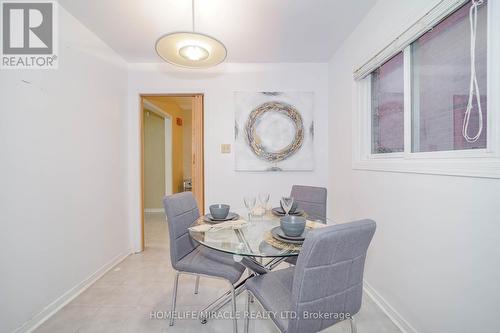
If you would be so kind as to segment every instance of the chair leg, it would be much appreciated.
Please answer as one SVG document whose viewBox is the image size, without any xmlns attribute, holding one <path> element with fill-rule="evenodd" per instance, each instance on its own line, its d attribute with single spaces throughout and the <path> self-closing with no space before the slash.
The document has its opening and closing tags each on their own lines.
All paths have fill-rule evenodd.
<svg viewBox="0 0 500 333">
<path fill-rule="evenodd" d="M 176 304 L 177 291 L 178 287 L 178 281 L 180 273 L 178 272 L 177 271 L 174 280 L 174 287 L 172 295 L 172 301 L 171 316 L 169 325 L 172 326 L 174 325 L 174 320 Z"/>
<path fill-rule="evenodd" d="M 195 288 L 194 293 L 194 294 L 198 294 L 199 286 L 199 284 L 200 276 L 196 276 Z"/>
<path fill-rule="evenodd" d="M 357 329 L 355 320 L 353 316 L 351 316 L 350 319 L 351 333 L 357 333 Z"/>
<path fill-rule="evenodd" d="M 237 320 L 236 315 L 237 317 L 236 304 L 236 292 L 234 287 L 232 283 L 229 283 L 231 287 L 232 308 L 233 322 L 233 332 L 236 333 L 237 333 L 238 329 L 237 324 Z"/>
<path fill-rule="evenodd" d="M 247 291 L 247 295 L 245 311 L 244 326 L 244 333 L 248 333 L 249 329 L 250 303 L 251 302 L 253 297 L 249 291 Z"/>
<path fill-rule="evenodd" d="M 253 295 L 249 292 L 247 292 L 248 294 L 248 299 L 250 303 L 254 303 L 254 299 Z M 247 268 L 246 271 L 247 269 L 247 277 L 250 278 L 252 274 L 252 271 L 251 270 Z M 262 263 L 262 258 L 260 258 L 260 259 Z"/>
</svg>

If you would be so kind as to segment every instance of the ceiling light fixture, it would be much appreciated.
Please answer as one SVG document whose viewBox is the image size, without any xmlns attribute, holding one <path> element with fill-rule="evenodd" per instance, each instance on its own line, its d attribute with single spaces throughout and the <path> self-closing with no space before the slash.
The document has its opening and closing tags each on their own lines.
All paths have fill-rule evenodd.
<svg viewBox="0 0 500 333">
<path fill-rule="evenodd" d="M 214 66 L 224 61 L 227 55 L 227 51 L 223 43 L 211 36 L 195 32 L 195 7 L 194 0 L 192 0 L 192 32 L 175 32 L 164 35 L 157 40 L 155 47 L 157 54 L 164 60 L 172 64 L 183 67 L 194 68 L 204 68 Z"/>
</svg>

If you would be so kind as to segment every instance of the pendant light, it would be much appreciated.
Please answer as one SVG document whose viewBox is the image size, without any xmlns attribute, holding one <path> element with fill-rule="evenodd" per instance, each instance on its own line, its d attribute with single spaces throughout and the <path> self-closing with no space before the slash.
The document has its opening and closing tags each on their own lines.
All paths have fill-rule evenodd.
<svg viewBox="0 0 500 333">
<path fill-rule="evenodd" d="M 223 43 L 211 36 L 195 32 L 195 8 L 194 0 L 192 0 L 192 32 L 175 32 L 164 35 L 157 40 L 155 47 L 157 54 L 164 60 L 172 64 L 183 67 L 194 68 L 205 68 L 217 65 L 226 59 L 227 51 Z"/>
</svg>

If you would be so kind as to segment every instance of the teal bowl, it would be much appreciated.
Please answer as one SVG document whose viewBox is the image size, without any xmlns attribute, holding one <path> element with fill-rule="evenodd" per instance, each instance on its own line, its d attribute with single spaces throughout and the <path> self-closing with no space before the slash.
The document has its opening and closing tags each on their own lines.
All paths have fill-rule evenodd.
<svg viewBox="0 0 500 333">
<path fill-rule="evenodd" d="M 228 216 L 230 208 L 230 206 L 225 204 L 214 204 L 216 205 L 211 205 L 209 208 L 211 214 L 213 218 L 218 219 L 224 219 Z"/>
<path fill-rule="evenodd" d="M 292 237 L 296 237 L 300 236 L 304 232 L 306 224 L 306 220 L 305 218 L 301 216 L 296 216 L 286 215 L 280 218 L 280 226 L 284 233 L 288 236 Z"/>
</svg>

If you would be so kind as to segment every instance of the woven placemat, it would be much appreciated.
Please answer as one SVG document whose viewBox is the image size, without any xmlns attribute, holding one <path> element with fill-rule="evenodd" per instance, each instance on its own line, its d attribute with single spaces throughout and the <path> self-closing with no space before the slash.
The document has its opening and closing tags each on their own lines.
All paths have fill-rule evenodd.
<svg viewBox="0 0 500 333">
<path fill-rule="evenodd" d="M 267 231 L 264 235 L 264 241 L 270 245 L 274 247 L 282 250 L 299 251 L 301 250 L 302 246 L 302 245 L 283 242 L 278 240 L 273 237 L 270 231 Z"/>
<path fill-rule="evenodd" d="M 299 251 L 301 250 L 302 246 L 303 245 L 289 243 L 281 241 L 273 237 L 271 231 L 267 231 L 264 235 L 264 241 L 270 245 L 276 248 L 284 250 Z M 313 229 L 325 227 L 327 225 L 313 221 L 308 220 L 306 223 L 306 228 L 310 230 Z"/>
</svg>

